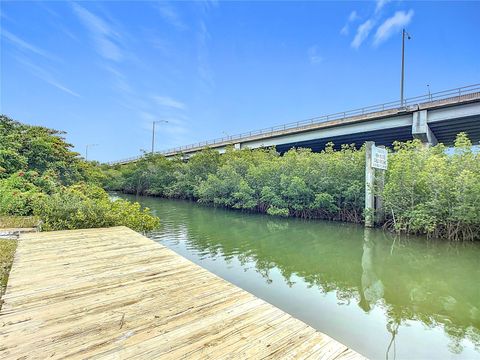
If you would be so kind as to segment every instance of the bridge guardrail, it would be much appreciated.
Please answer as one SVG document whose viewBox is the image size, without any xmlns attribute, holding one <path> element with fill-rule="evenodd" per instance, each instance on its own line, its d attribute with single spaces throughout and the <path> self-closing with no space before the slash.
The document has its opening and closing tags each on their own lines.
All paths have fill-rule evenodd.
<svg viewBox="0 0 480 360">
<path fill-rule="evenodd" d="M 336 120 L 340 120 L 356 116 L 370 114 L 388 110 L 405 108 L 409 106 L 420 104 L 424 104 L 441 100 L 450 99 L 473 93 L 480 92 L 480 84 L 475 84 L 466 86 L 413 97 L 405 99 L 403 104 L 398 100 L 370 106 L 320 116 L 298 121 L 252 131 L 214 139 L 192 144 L 172 148 L 156 152 L 158 154 L 168 155 L 174 153 L 179 153 L 208 146 L 222 144 L 232 144 L 238 141 L 247 139 L 253 136 L 266 135 L 270 135 L 278 131 L 294 129 L 300 129 L 304 126 Z M 122 164 L 135 161 L 141 159 L 143 155 L 133 157 L 117 161 L 107 162 L 108 165 Z"/>
</svg>

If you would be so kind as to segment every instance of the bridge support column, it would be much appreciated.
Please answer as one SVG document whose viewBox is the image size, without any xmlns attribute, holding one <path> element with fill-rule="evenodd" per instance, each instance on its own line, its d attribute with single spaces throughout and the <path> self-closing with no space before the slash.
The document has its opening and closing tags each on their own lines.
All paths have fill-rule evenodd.
<svg viewBox="0 0 480 360">
<path fill-rule="evenodd" d="M 241 148 L 241 143 L 235 143 L 234 146 L 234 150 L 240 150 Z"/>
<path fill-rule="evenodd" d="M 414 139 L 420 139 L 424 144 L 433 146 L 437 144 L 438 142 L 435 136 L 428 125 L 428 114 L 427 110 L 420 110 L 422 111 L 417 111 L 413 113 L 412 134 Z"/>
</svg>

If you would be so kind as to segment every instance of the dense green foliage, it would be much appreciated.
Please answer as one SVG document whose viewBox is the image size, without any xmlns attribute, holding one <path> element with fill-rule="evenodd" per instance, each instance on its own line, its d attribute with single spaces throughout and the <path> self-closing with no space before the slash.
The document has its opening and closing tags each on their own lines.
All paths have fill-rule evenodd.
<svg viewBox="0 0 480 360">
<path fill-rule="evenodd" d="M 466 135 L 462 133 L 457 136 L 454 148 L 447 151 L 442 144 L 432 147 L 425 148 L 419 141 L 395 144 L 394 153 L 390 156 L 389 167 L 383 194 L 387 215 L 386 226 L 408 233 L 418 233 L 455 240 L 480 240 L 480 154 L 472 149 L 472 144 Z"/>
<path fill-rule="evenodd" d="M 151 215 L 148 209 L 142 210 L 139 204 L 133 204 L 122 200 L 112 201 L 104 190 L 98 186 L 103 176 L 98 166 L 82 160 L 63 139 L 60 132 L 41 127 L 22 124 L 12 120 L 5 116 L 0 116 L 0 216 L 36 216 L 42 220 L 44 229 L 51 230 L 98 227 L 102 226 L 125 225 L 138 230 L 149 230 L 158 226 L 159 220 Z"/>
<path fill-rule="evenodd" d="M 62 132 L 38 126 L 30 126 L 14 121 L 3 115 L 0 115 L 0 178 L 7 178 L 12 175 L 19 172 L 32 171 L 42 175 L 49 177 L 55 176 L 61 184 L 69 185 L 82 180 L 98 181 L 101 174 L 95 167 L 84 161 L 75 152 L 71 151 L 71 145 L 65 142 Z"/>
<path fill-rule="evenodd" d="M 221 156 L 215 150 L 205 150 L 190 158 L 188 162 L 184 162 L 179 159 L 168 160 L 159 155 L 149 156 L 138 162 L 106 169 L 106 188 L 131 193 L 197 200 L 202 203 L 266 213 L 273 215 L 328 219 L 358 222 L 362 221 L 362 211 L 364 199 L 364 149 L 358 150 L 350 146 L 344 146 L 340 151 L 336 151 L 329 145 L 324 151 L 318 154 L 305 149 L 296 150 L 292 149 L 282 157 L 273 150 L 249 150 L 235 151 L 231 149 Z"/>
<path fill-rule="evenodd" d="M 133 229 L 146 230 L 158 227 L 159 223 L 157 218 L 150 215 L 149 209 L 142 209 L 138 203 L 133 203 L 119 199 L 112 202 L 107 193 L 101 188 L 83 183 L 79 183 L 71 186 L 63 188 L 51 195 L 43 195 L 36 198 L 33 202 L 33 213 L 41 217 L 43 222 L 42 226 L 43 230 L 52 230 L 86 228 L 106 227 L 118 225 L 125 225 Z"/>
<path fill-rule="evenodd" d="M 331 143 L 319 154 L 306 149 L 293 149 L 281 156 L 273 150 L 229 150 L 221 156 L 214 150 L 205 150 L 193 156 L 186 162 L 179 159 L 168 160 L 160 155 L 148 155 L 138 162 L 110 167 L 104 167 L 105 181 L 104 186 L 108 189 L 129 193 L 195 200 L 202 203 L 275 215 L 359 222 L 363 221 L 365 179 L 365 150 L 346 145 L 336 151 Z M 472 150 L 472 145 L 465 134 L 459 134 L 454 149 L 448 150 L 442 144 L 429 148 L 416 141 L 395 144 L 394 151 L 390 153 L 385 186 L 381 194 L 385 201 L 385 228 L 412 234 L 422 234 L 456 240 L 471 240 L 480 238 L 480 156 Z"/>
</svg>

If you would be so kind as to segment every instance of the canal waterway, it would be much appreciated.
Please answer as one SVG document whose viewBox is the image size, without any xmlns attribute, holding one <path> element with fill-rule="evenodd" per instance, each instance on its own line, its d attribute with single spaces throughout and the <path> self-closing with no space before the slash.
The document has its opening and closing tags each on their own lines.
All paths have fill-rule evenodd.
<svg viewBox="0 0 480 360">
<path fill-rule="evenodd" d="M 267 301 L 370 358 L 377 359 L 480 359 L 480 244 L 460 244 L 414 237 L 396 237 L 381 230 L 366 230 L 362 226 L 340 223 L 277 218 L 268 216 L 207 207 L 189 202 L 121 195 L 149 207 L 161 218 L 163 228 L 150 234 L 151 238 L 221 277 Z"/>
</svg>

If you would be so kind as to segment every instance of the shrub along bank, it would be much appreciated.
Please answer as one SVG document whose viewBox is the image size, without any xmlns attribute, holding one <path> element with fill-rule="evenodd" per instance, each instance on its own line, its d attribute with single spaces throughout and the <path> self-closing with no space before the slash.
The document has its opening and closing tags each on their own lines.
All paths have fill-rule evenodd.
<svg viewBox="0 0 480 360">
<path fill-rule="evenodd" d="M 205 150 L 192 157 L 187 163 L 179 159 L 168 160 L 158 155 L 150 155 L 139 162 L 107 169 L 105 187 L 110 190 L 119 190 L 131 193 L 197 200 L 208 204 L 284 216 L 296 216 L 306 218 L 318 218 L 357 222 L 362 221 L 363 192 L 364 150 L 346 146 L 339 151 L 334 151 L 330 145 L 320 155 L 305 149 L 291 150 L 282 157 L 273 150 L 229 150 L 221 156 L 214 150 Z"/>
<path fill-rule="evenodd" d="M 346 221 L 359 223 L 363 221 L 364 197 L 365 152 L 364 147 L 343 146 L 340 150 L 335 150 L 331 144 L 318 154 L 306 149 L 293 149 L 281 156 L 273 150 L 229 150 L 223 155 L 208 149 L 195 155 L 185 162 L 179 158 L 168 160 L 160 155 L 147 155 L 139 162 L 111 167 L 103 166 L 105 189 L 129 193 L 195 200 L 202 203 L 275 215 Z M 459 134 L 454 149 L 449 151 L 442 145 L 425 147 L 417 141 L 395 144 L 394 152 L 389 155 L 389 163 L 383 195 L 386 215 L 385 228 L 412 234 L 422 234 L 456 240 L 478 240 L 480 236 L 480 156 L 472 150 L 471 144 L 465 134 Z"/>
<path fill-rule="evenodd" d="M 472 148 L 472 144 L 466 134 L 462 133 L 457 136 L 454 148 L 448 149 L 442 144 L 432 147 L 426 148 L 418 142 L 396 143 L 394 147 L 394 153 L 390 155 L 389 168 L 386 174 L 386 182 L 383 194 L 387 216 L 385 227 L 408 233 L 416 233 L 453 240 L 480 240 L 480 153 Z"/>
<path fill-rule="evenodd" d="M 64 140 L 62 132 L 42 127 L 22 124 L 2 115 L 0 119 L 0 216 L 37 216 L 43 223 L 43 230 L 54 230 L 99 227 L 104 226 L 125 225 L 140 231 L 153 229 L 159 225 L 159 220 L 150 214 L 149 209 L 141 209 L 139 204 L 133 204 L 123 200 L 112 201 L 100 186 L 103 175 L 96 164 L 85 162 L 71 149 L 71 145 Z"/>
</svg>

